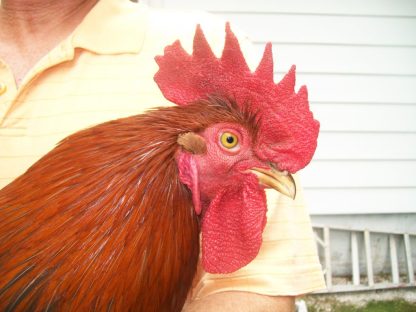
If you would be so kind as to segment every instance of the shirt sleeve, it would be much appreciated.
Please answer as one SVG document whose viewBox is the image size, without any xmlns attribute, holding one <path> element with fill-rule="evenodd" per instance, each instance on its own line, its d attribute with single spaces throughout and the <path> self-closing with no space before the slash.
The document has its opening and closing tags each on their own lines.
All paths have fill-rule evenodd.
<svg viewBox="0 0 416 312">
<path fill-rule="evenodd" d="M 263 242 L 259 254 L 250 264 L 231 274 L 211 274 L 204 272 L 200 266 L 194 282 L 194 287 L 190 295 L 190 300 L 199 299 L 214 293 L 225 291 L 245 291 L 274 296 L 296 296 L 325 288 L 324 280 L 311 225 L 309 214 L 304 203 L 303 193 L 299 183 L 299 179 L 295 176 L 296 183 L 298 188 L 296 199 L 293 200 L 272 190 L 267 192 L 268 202 L 267 224 L 263 233 Z"/>
</svg>

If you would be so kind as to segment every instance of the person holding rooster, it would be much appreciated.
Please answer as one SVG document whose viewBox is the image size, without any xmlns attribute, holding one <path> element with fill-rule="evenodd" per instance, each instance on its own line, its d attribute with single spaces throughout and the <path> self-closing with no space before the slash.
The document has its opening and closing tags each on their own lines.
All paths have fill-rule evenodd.
<svg viewBox="0 0 416 312">
<path fill-rule="evenodd" d="M 223 24 L 204 14 L 190 14 L 149 9 L 142 5 L 123 0 L 74 0 L 65 2 L 50 0 L 2 0 L 0 12 L 0 188 L 10 183 L 69 134 L 102 122 L 139 113 L 156 106 L 169 105 L 152 79 L 158 69 L 154 57 L 161 54 L 164 47 L 179 38 L 189 51 L 196 23 L 201 24 L 212 47 L 218 52 L 223 46 Z M 200 267 L 183 311 L 292 311 L 295 297 L 325 287 L 317 255 L 308 214 L 304 206 L 301 190 L 298 183 L 296 200 L 292 200 L 270 192 L 268 219 L 263 235 L 263 244 L 256 258 L 248 265 L 233 273 L 221 275 L 207 273 Z"/>
</svg>

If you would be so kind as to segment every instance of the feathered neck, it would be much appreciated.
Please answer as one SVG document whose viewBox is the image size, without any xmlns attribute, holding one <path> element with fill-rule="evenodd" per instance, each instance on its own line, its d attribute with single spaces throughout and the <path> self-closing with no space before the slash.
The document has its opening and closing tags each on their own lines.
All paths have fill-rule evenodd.
<svg viewBox="0 0 416 312">
<path fill-rule="evenodd" d="M 26 173 L 0 191 L 0 308 L 28 309 L 35 307 L 40 309 L 55 308 L 59 310 L 67 308 L 76 311 L 93 309 L 123 311 L 131 309 L 141 311 L 180 311 L 195 273 L 199 250 L 199 230 L 189 191 L 179 182 L 175 160 L 177 135 L 189 131 L 198 131 L 215 122 L 235 120 L 230 108 L 219 105 L 210 105 L 204 101 L 187 107 L 170 107 L 140 115 L 109 122 L 79 132 L 63 140 L 58 146 L 30 168 Z"/>
</svg>

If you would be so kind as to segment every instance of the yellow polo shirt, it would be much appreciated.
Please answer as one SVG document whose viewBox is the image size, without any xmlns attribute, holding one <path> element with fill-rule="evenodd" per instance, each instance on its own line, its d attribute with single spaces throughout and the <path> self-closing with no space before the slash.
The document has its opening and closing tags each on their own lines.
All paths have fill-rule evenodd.
<svg viewBox="0 0 416 312">
<path fill-rule="evenodd" d="M 9 67 L 0 58 L 0 188 L 12 181 L 52 148 L 63 138 L 81 129 L 109 120 L 140 113 L 151 107 L 168 105 L 153 80 L 157 67 L 153 56 L 163 54 L 163 48 L 179 38 L 186 49 L 190 50 L 196 23 L 200 23 L 210 43 L 217 54 L 222 50 L 225 33 L 223 23 L 204 13 L 185 13 L 148 9 L 143 5 L 124 0 L 100 0 L 72 34 L 36 64 L 18 88 Z M 268 221 L 263 236 L 264 241 L 260 253 L 253 262 L 233 274 L 221 275 L 212 275 L 199 270 L 190 298 L 202 297 L 216 292 L 229 290 L 248 291 L 270 295 L 297 295 L 325 288 L 309 217 L 300 191 L 295 202 L 275 193 L 268 197 L 269 204 Z"/>
</svg>

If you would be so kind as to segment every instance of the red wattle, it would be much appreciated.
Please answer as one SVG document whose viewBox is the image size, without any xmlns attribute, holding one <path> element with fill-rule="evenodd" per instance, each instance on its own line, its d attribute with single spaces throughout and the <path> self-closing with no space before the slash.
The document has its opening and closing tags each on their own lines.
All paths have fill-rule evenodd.
<svg viewBox="0 0 416 312">
<path fill-rule="evenodd" d="M 182 183 L 188 186 L 192 193 L 192 198 L 195 212 L 199 216 L 202 210 L 200 196 L 199 182 L 197 166 L 195 161 L 191 154 L 184 152 L 178 154 L 177 158 L 177 162 L 179 173 L 179 178 Z"/>
<path fill-rule="evenodd" d="M 202 222 L 202 263 L 204 270 L 210 273 L 230 273 L 235 271 L 246 265 L 256 257 L 259 251 L 262 241 L 262 234 L 266 221 L 266 198 L 264 190 L 260 188 L 256 176 L 248 176 L 242 185 L 233 186 L 223 190 L 213 199 L 204 216 Z"/>
</svg>

